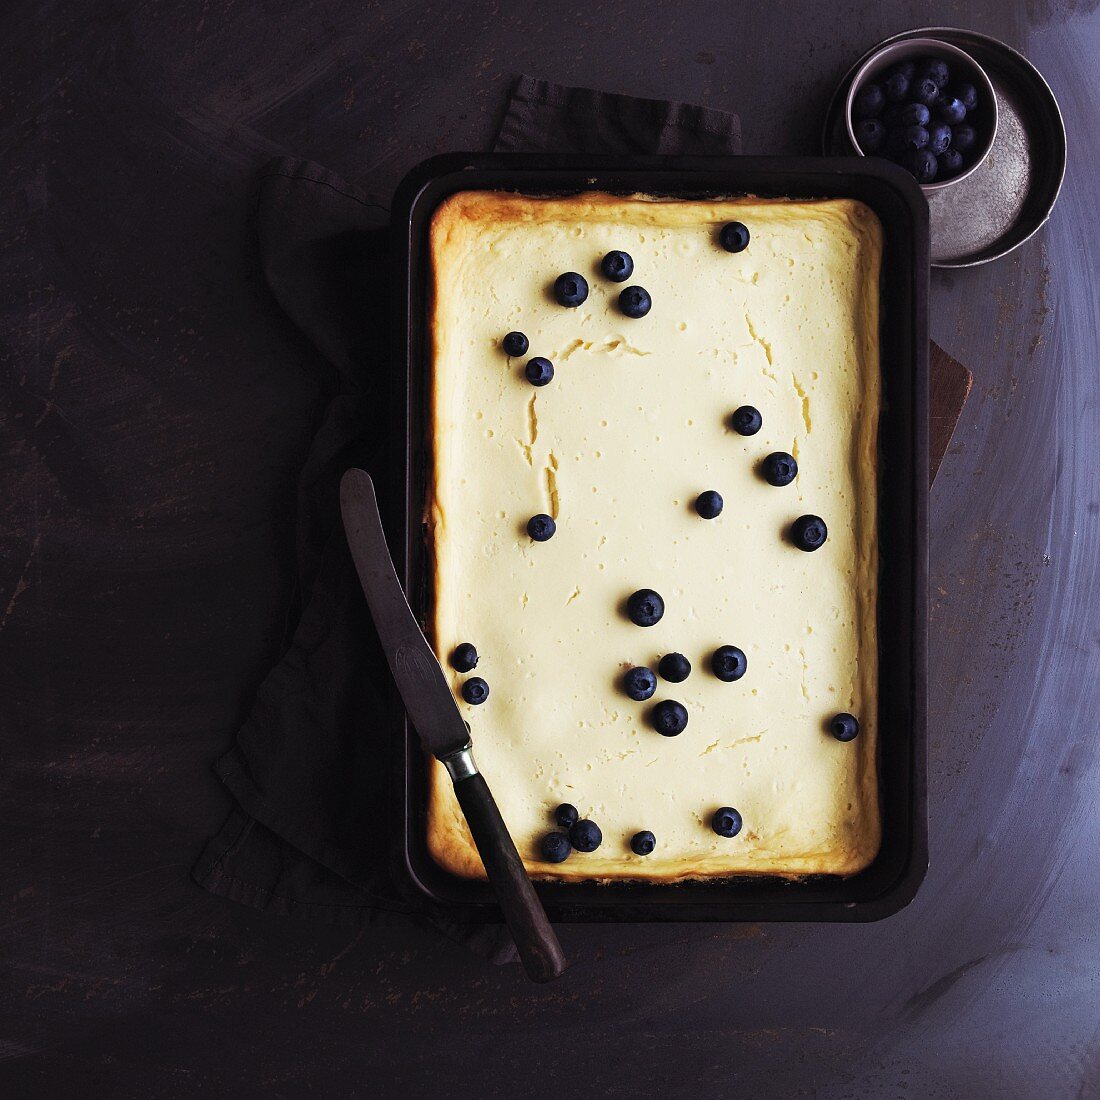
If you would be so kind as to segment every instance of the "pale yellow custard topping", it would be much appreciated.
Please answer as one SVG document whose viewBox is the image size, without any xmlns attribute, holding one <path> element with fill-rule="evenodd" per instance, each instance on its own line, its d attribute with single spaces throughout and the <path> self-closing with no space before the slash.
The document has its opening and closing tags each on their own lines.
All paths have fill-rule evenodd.
<svg viewBox="0 0 1100 1100">
<path fill-rule="evenodd" d="M 589 194 L 557 199 L 468 191 L 443 202 L 432 220 L 431 487 L 426 509 L 435 583 L 428 628 L 472 731 L 475 755 L 530 872 L 566 880 L 640 878 L 668 881 L 743 873 L 850 875 L 871 862 L 881 843 L 876 770 L 876 434 L 880 401 L 878 321 L 882 229 L 874 213 L 858 201 L 674 200 Z M 432 762 L 428 847 L 441 866 L 466 877 L 485 874 L 444 769 Z M 540 861 L 538 843 L 560 802 L 572 803 L 603 830 L 602 846 L 556 865 Z M 634 702 L 622 691 L 622 673 L 674 650 L 689 657 L 692 674 L 679 685 L 663 681 L 650 702 Z M 491 695 L 480 707 L 464 703 L 448 657 L 460 641 L 475 645 Z M 656 626 L 641 628 L 624 615 L 624 600 L 640 587 L 659 591 L 667 608 Z M 801 552 L 786 536 L 792 520 L 806 512 L 825 518 L 830 537 L 815 553 Z M 684 733 L 666 739 L 648 724 L 651 706 L 662 699 L 678 699 L 690 714 Z M 738 645 L 749 658 L 744 678 L 727 684 L 711 673 L 710 656 L 722 644 Z M 549 292 L 557 274 L 582 273 L 591 293 L 577 309 L 558 305 Z M 795 482 L 774 488 L 759 473 L 763 457 L 789 451 L 799 462 Z M 628 284 L 645 287 L 654 302 L 647 317 L 630 319 L 618 309 L 618 293 Z M 622 285 L 600 275 L 599 260 L 613 248 L 630 253 L 635 271 Z M 748 249 L 731 255 L 716 241 L 721 224 L 736 220 L 750 228 Z M 745 824 L 734 839 L 716 835 L 709 823 L 720 805 L 737 808 Z M 764 426 L 752 437 L 733 432 L 729 417 L 741 404 L 759 408 Z M 554 362 L 555 378 L 539 389 L 525 381 L 523 363 L 536 354 Z M 829 735 L 828 720 L 840 711 L 858 716 L 861 733 L 847 744 Z M 544 544 L 531 541 L 524 526 L 536 512 L 554 516 L 557 534 Z M 725 499 L 720 517 L 706 521 L 693 510 L 697 494 L 711 488 Z M 511 329 L 529 336 L 528 355 L 510 360 L 500 343 Z M 630 836 L 643 828 L 655 833 L 656 849 L 644 858 L 630 852 Z"/>
</svg>

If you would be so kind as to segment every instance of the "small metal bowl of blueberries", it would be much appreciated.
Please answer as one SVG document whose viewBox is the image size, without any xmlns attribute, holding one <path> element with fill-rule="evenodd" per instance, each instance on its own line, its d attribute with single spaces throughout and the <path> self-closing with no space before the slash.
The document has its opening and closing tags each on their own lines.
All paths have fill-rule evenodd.
<svg viewBox="0 0 1100 1100">
<path fill-rule="evenodd" d="M 989 154 L 997 130 L 997 103 L 993 86 L 983 68 L 962 49 L 934 39 L 922 38 L 895 42 L 875 54 L 855 73 L 847 95 L 845 116 L 849 140 L 860 155 L 886 157 L 908 170 L 925 191 L 934 191 L 962 180 Z"/>
</svg>

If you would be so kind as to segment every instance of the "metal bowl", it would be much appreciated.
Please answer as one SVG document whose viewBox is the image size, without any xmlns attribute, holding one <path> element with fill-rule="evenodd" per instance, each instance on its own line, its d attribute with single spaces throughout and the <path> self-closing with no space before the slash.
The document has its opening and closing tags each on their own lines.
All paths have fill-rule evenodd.
<svg viewBox="0 0 1100 1100">
<path fill-rule="evenodd" d="M 947 27 L 923 27 L 897 34 L 869 49 L 850 67 L 831 98 L 824 119 L 821 150 L 825 156 L 855 155 L 845 124 L 844 105 L 849 83 L 867 60 L 887 46 L 898 42 L 932 38 L 959 46 L 982 65 L 993 83 L 998 105 L 998 129 L 993 151 L 961 186 L 926 194 L 931 217 L 931 258 L 933 267 L 963 268 L 986 264 L 1011 252 L 1033 238 L 1049 218 L 1059 196 L 1066 169 L 1067 143 L 1065 128 L 1055 95 L 1038 70 L 1019 52 L 1000 40 L 974 31 Z"/>
<path fill-rule="evenodd" d="M 861 155 L 865 155 L 856 138 L 852 114 L 854 99 L 862 86 L 900 62 L 938 56 L 949 62 L 952 68 L 952 83 L 957 83 L 961 75 L 977 87 L 981 111 L 976 116 L 977 145 L 971 152 L 970 165 L 963 171 L 949 179 L 920 185 L 923 192 L 928 194 L 951 187 L 970 176 L 989 154 L 995 139 L 998 121 L 997 97 L 990 79 L 983 67 L 963 49 L 939 39 L 922 37 L 893 42 L 872 53 L 860 66 L 851 80 L 845 103 L 844 116 L 848 137 L 853 148 Z"/>
</svg>

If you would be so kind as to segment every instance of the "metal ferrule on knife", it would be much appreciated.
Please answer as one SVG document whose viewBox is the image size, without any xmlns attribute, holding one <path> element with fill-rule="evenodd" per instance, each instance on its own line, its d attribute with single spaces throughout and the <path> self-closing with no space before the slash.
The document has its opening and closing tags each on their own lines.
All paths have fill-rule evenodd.
<svg viewBox="0 0 1100 1100">
<path fill-rule="evenodd" d="M 468 743 L 456 751 L 437 758 L 445 766 L 454 784 L 479 773 L 472 754 L 472 741 Z"/>
</svg>

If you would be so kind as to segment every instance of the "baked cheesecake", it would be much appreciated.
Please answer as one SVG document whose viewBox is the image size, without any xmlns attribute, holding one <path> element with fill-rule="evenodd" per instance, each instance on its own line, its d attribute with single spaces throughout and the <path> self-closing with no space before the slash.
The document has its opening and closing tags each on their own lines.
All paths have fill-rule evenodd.
<svg viewBox="0 0 1100 1100">
<path fill-rule="evenodd" d="M 876 506 L 881 226 L 871 209 L 854 200 L 674 199 L 594 193 L 547 198 L 500 192 L 462 192 L 442 202 L 431 226 L 430 486 L 424 512 L 433 572 L 428 631 L 473 734 L 474 751 L 530 874 L 563 880 L 642 879 L 663 882 L 744 874 L 855 874 L 874 858 L 881 842 L 877 774 Z M 433 760 L 427 821 L 428 850 L 442 867 L 462 877 L 485 874 L 444 768 Z"/>
</svg>

